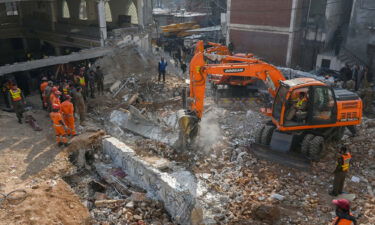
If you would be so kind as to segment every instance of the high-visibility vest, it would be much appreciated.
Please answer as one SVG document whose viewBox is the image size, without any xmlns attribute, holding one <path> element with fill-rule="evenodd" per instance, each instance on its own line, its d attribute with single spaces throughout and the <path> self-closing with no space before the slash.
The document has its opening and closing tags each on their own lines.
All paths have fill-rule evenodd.
<svg viewBox="0 0 375 225">
<path fill-rule="evenodd" d="M 336 217 L 333 221 L 332 225 L 354 225 L 354 222 L 351 220 L 345 219 L 343 218 L 339 219 L 339 217 Z M 351 212 L 350 215 L 352 215 Z"/>
<path fill-rule="evenodd" d="M 63 89 L 63 94 L 65 95 L 69 95 L 69 87 L 67 84 Z"/>
<path fill-rule="evenodd" d="M 85 80 L 86 79 L 82 76 L 83 77 L 79 77 L 79 82 L 81 86 L 85 86 L 86 85 Z"/>
<path fill-rule="evenodd" d="M 348 154 L 344 154 L 341 156 L 343 160 L 342 169 L 342 171 L 348 171 L 350 166 L 350 162 L 351 158 L 352 158 L 350 153 L 346 153 Z"/>
<path fill-rule="evenodd" d="M 21 92 L 21 91 L 18 87 L 17 90 L 13 91 L 12 89 L 10 90 L 9 91 L 11 95 L 11 97 L 14 102 L 19 101 L 22 99 Z"/>
<path fill-rule="evenodd" d="M 296 103 L 296 106 L 297 108 L 301 108 L 303 104 L 306 100 L 306 98 L 304 98 L 300 100 Z"/>
</svg>

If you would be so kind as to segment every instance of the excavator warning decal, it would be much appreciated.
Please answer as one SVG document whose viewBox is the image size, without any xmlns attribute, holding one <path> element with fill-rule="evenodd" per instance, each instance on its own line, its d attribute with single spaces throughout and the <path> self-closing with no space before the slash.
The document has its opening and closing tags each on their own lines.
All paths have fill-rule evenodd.
<svg viewBox="0 0 375 225">
<path fill-rule="evenodd" d="M 244 72 L 245 69 L 243 68 L 232 68 L 230 69 L 224 69 L 224 73 L 237 73 Z"/>
</svg>

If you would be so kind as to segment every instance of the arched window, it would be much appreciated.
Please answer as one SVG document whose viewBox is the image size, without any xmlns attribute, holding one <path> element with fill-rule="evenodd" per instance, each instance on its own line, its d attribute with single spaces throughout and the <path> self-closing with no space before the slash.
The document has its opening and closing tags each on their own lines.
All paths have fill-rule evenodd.
<svg viewBox="0 0 375 225">
<path fill-rule="evenodd" d="M 63 0 L 62 3 L 62 12 L 63 10 L 62 14 L 63 18 L 70 18 L 70 14 L 68 5 L 66 0 Z"/>
<path fill-rule="evenodd" d="M 80 5 L 79 18 L 82 20 L 86 20 L 88 19 L 87 14 L 86 0 L 81 0 Z"/>
<path fill-rule="evenodd" d="M 131 23 L 134 24 L 138 24 L 137 8 L 136 7 L 134 3 L 135 2 L 131 2 L 130 6 L 129 6 L 127 15 L 131 16 Z"/>
<path fill-rule="evenodd" d="M 110 7 L 108 2 L 105 3 L 105 8 L 106 22 L 112 22 L 112 15 Z"/>
</svg>

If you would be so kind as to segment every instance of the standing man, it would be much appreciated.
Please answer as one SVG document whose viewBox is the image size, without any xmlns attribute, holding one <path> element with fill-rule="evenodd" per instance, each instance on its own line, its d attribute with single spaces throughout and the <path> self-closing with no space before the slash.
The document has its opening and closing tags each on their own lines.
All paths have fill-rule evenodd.
<svg viewBox="0 0 375 225">
<path fill-rule="evenodd" d="M 187 67 L 186 63 L 183 61 L 181 63 L 181 69 L 183 73 L 183 75 L 186 73 Z"/>
<path fill-rule="evenodd" d="M 334 172 L 334 176 L 333 189 L 330 193 L 330 195 L 335 196 L 336 196 L 343 193 L 344 182 L 348 171 L 350 166 L 350 161 L 352 157 L 345 146 L 342 146 L 340 149 L 341 156 L 337 159 L 337 164 L 336 168 Z"/>
<path fill-rule="evenodd" d="M 360 69 L 359 65 L 354 65 L 352 71 L 352 80 L 354 80 L 355 84 L 354 90 L 357 91 L 358 91 L 359 85 L 360 84 L 359 81 L 360 83 L 359 77 Z"/>
<path fill-rule="evenodd" d="M 345 65 L 345 67 L 343 67 L 340 71 L 341 78 L 342 78 L 344 82 L 343 87 L 344 88 L 346 88 L 347 81 L 351 80 L 352 78 L 352 69 L 351 71 L 350 66 L 347 62 Z"/>
<path fill-rule="evenodd" d="M 97 66 L 96 68 L 95 79 L 97 84 L 98 94 L 103 95 L 104 91 L 104 75 L 100 67 L 101 66 Z"/>
<path fill-rule="evenodd" d="M 12 107 L 16 114 L 19 123 L 22 124 L 22 121 L 24 109 L 24 105 L 26 104 L 24 95 L 20 89 L 16 84 L 13 84 L 12 88 L 9 90 L 9 94 L 8 96 L 9 102 L 13 103 L 12 104 Z"/>
<path fill-rule="evenodd" d="M 80 87 L 76 87 L 76 88 L 72 90 L 72 94 L 73 102 L 75 109 L 75 111 L 79 114 L 80 118 L 80 124 L 83 125 L 84 125 L 85 118 L 86 114 L 86 109 L 84 99 L 81 88 Z"/>
<path fill-rule="evenodd" d="M 159 73 L 158 80 L 160 83 L 161 77 L 162 74 L 163 76 L 163 82 L 165 82 L 165 77 L 167 65 L 168 65 L 166 61 L 165 62 L 163 57 L 161 57 L 161 61 L 158 64 L 158 71 Z"/>
<path fill-rule="evenodd" d="M 70 95 L 66 95 L 65 98 L 66 99 L 61 105 L 61 111 L 63 118 L 65 124 L 68 129 L 67 130 L 67 135 L 76 136 L 75 126 L 74 113 L 74 107 L 72 103 L 71 102 L 71 97 Z"/>
<path fill-rule="evenodd" d="M 42 79 L 42 83 L 40 85 L 40 90 L 41 96 L 43 107 L 43 109 L 46 109 L 47 107 L 45 95 L 45 90 L 48 85 L 48 82 L 46 77 L 43 77 Z"/>
<path fill-rule="evenodd" d="M 338 200 L 333 200 L 332 202 L 336 207 L 336 211 L 335 209 L 336 216 L 332 224 L 333 225 L 356 225 L 357 223 L 356 219 L 350 211 L 350 204 L 349 200 L 345 199 L 336 199 Z"/>
<path fill-rule="evenodd" d="M 90 71 L 88 75 L 88 84 L 90 92 L 90 96 L 91 98 L 95 98 L 95 75 L 94 71 Z"/>
<path fill-rule="evenodd" d="M 9 90 L 11 90 L 13 85 L 11 80 L 10 79 L 8 80 L 3 84 L 2 89 L 4 100 L 5 103 L 7 108 L 11 108 L 11 102 L 9 102 L 9 100 L 8 96 Z"/>
<path fill-rule="evenodd" d="M 57 89 L 59 88 L 55 87 L 52 90 L 52 92 L 50 96 L 50 103 L 51 105 L 56 104 L 60 106 L 61 102 L 60 100 L 61 92 Z"/>
<path fill-rule="evenodd" d="M 53 123 L 54 131 L 55 129 L 56 141 L 59 147 L 63 145 L 68 146 L 66 134 L 66 131 L 67 129 L 62 117 L 61 113 L 59 112 L 60 110 L 60 105 L 54 104 L 52 106 L 52 112 L 50 113 L 50 117 Z"/>
</svg>

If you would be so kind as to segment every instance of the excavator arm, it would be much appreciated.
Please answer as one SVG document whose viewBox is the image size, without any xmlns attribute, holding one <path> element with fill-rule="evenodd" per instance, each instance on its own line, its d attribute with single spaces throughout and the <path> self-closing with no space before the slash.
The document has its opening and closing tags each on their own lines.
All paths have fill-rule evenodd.
<svg viewBox="0 0 375 225">
<path fill-rule="evenodd" d="M 286 80 L 282 73 L 275 67 L 263 61 L 253 58 L 230 56 L 219 56 L 221 61 L 231 61 L 236 63 L 207 64 L 205 62 L 205 57 L 208 53 L 204 51 L 203 42 L 201 41 L 197 43 L 195 54 L 190 63 L 190 98 L 193 100 L 191 104 L 190 109 L 195 112 L 197 117 L 201 119 L 203 115 L 206 84 L 207 74 L 219 74 L 225 76 L 232 76 L 253 77 L 262 80 L 266 85 L 270 94 L 274 97 L 280 84 L 279 83 L 280 79 L 282 81 Z"/>
</svg>

